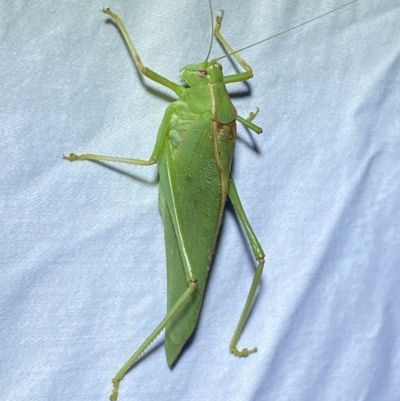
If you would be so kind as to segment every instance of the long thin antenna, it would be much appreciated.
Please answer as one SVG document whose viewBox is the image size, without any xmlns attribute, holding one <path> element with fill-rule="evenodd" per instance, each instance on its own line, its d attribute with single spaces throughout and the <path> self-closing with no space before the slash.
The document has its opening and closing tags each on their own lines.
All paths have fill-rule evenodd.
<svg viewBox="0 0 400 401">
<path fill-rule="evenodd" d="M 265 39 L 261 40 L 257 42 L 242 48 L 235 51 L 226 55 L 220 57 L 215 60 L 220 60 L 224 58 L 255 46 L 264 42 L 270 40 L 279 36 L 285 34 L 302 26 L 312 22 L 320 18 L 324 17 L 341 9 L 348 6 L 353 3 L 354 3 L 359 0 L 352 0 L 352 1 L 327 12 L 320 15 L 316 17 L 285 30 L 278 33 Z"/>
<path fill-rule="evenodd" d="M 211 53 L 213 41 L 214 22 L 214 18 L 213 13 L 211 0 L 208 0 L 210 10 L 211 22 L 211 36 L 209 49 L 205 61 L 208 61 L 208 59 Z"/>
</svg>

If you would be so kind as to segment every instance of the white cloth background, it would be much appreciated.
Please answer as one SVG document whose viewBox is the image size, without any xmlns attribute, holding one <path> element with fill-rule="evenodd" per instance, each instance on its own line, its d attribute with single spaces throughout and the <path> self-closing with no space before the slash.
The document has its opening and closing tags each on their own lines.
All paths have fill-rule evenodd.
<svg viewBox="0 0 400 401">
<path fill-rule="evenodd" d="M 120 400 L 157 400 L 392 401 L 400 399 L 400 293 L 400 6 L 397 0 L 360 0 L 348 8 L 241 53 L 254 69 L 254 78 L 246 84 L 230 85 L 234 101 L 241 116 L 260 107 L 256 121 L 265 131 L 258 137 L 240 127 L 233 170 L 240 197 L 267 256 L 259 294 L 239 345 L 259 348 L 257 353 L 246 359 L 235 358 L 227 349 L 249 288 L 255 265 L 250 248 L 228 206 L 196 335 L 171 371 L 166 364 L 161 335 L 146 356 L 121 383 Z M 1 199 L 0 398 L 5 401 L 45 401 L 108 400 L 112 377 L 166 313 L 166 281 L 163 231 L 157 205 L 156 168 L 115 165 L 110 169 L 94 163 L 69 163 L 61 159 L 62 154 L 88 152 L 140 158 L 149 157 L 164 110 L 174 95 L 146 80 L 141 82 L 117 28 L 100 11 L 109 5 L 123 19 L 146 66 L 178 82 L 180 67 L 206 58 L 211 24 L 206 0 L 13 1 L 0 3 L 0 55 Z M 345 3 L 338 0 L 213 0 L 213 10 L 226 9 L 222 33 L 237 49 L 307 20 Z M 214 45 L 212 56 L 223 55 L 220 46 Z M 223 59 L 225 72 L 233 71 L 230 61 Z"/>
</svg>

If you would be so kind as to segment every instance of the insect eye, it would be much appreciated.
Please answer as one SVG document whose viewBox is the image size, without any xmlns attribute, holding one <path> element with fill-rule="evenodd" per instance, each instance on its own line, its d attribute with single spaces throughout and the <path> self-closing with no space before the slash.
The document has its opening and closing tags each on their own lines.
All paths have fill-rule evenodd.
<svg viewBox="0 0 400 401">
<path fill-rule="evenodd" d="M 206 70 L 204 69 L 201 69 L 197 70 L 197 75 L 203 78 L 207 76 L 208 74 Z"/>
<path fill-rule="evenodd" d="M 220 63 L 216 63 L 215 66 L 216 67 L 221 70 L 222 70 L 222 65 Z"/>
</svg>

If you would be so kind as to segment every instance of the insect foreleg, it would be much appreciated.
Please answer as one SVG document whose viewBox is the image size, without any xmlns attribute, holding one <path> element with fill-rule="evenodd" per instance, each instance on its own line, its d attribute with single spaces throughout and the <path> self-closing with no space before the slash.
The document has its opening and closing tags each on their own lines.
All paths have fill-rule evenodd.
<svg viewBox="0 0 400 401">
<path fill-rule="evenodd" d="M 113 19 L 120 30 L 125 40 L 136 66 L 141 73 L 156 82 L 162 85 L 167 87 L 172 90 L 177 94 L 181 94 L 183 89 L 181 85 L 177 84 L 158 74 L 149 68 L 143 65 L 143 63 L 136 49 L 133 44 L 125 27 L 123 23 L 119 17 L 108 8 L 102 11 Z"/>
<path fill-rule="evenodd" d="M 224 84 L 235 82 L 245 81 L 252 78 L 253 74 L 252 69 L 248 63 L 237 53 L 235 51 L 222 35 L 220 32 L 224 12 L 221 9 L 221 15 L 216 17 L 216 25 L 214 31 L 214 35 L 223 46 L 227 50 L 229 54 L 232 54 L 237 61 L 245 70 L 245 72 L 243 72 L 231 75 L 224 76 Z"/>
</svg>

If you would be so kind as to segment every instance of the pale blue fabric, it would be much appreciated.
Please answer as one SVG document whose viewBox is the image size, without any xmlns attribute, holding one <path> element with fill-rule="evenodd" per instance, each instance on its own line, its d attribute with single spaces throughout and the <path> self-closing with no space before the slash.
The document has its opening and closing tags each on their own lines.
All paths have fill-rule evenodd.
<svg viewBox="0 0 400 401">
<path fill-rule="evenodd" d="M 256 121 L 265 131 L 259 137 L 240 127 L 233 172 L 244 206 L 267 255 L 265 269 L 255 306 L 239 345 L 259 348 L 257 353 L 246 359 L 234 358 L 227 349 L 247 295 L 256 263 L 229 205 L 224 222 L 196 335 L 171 371 L 166 364 L 161 335 L 143 360 L 121 383 L 120 401 L 137 400 L 399 401 L 400 397 L 400 40 L 400 6 L 397 0 L 360 0 L 348 8 L 242 53 L 254 70 L 254 78 L 246 84 L 230 85 L 234 101 L 241 116 L 260 107 Z M 1 238 L 0 319 L 0 400 L 5 401 L 107 401 L 111 388 L 111 378 L 166 313 L 165 262 L 163 232 L 157 206 L 156 168 L 117 166 L 109 168 L 93 163 L 69 163 L 61 159 L 62 154 L 87 152 L 142 158 L 150 156 L 165 108 L 174 95 L 139 77 L 118 30 L 100 10 L 108 5 L 122 17 L 145 64 L 176 82 L 183 65 L 204 60 L 208 49 L 210 22 L 206 0 L 166 1 L 26 1 L 0 1 Z M 245 0 L 214 0 L 213 9 L 225 8 L 223 33 L 236 49 L 317 16 L 345 2 L 332 0 L 270 1 Z M 226 72 L 234 70 L 226 58 L 221 61 Z M 214 45 L 212 56 L 223 55 L 220 46 Z"/>
</svg>

